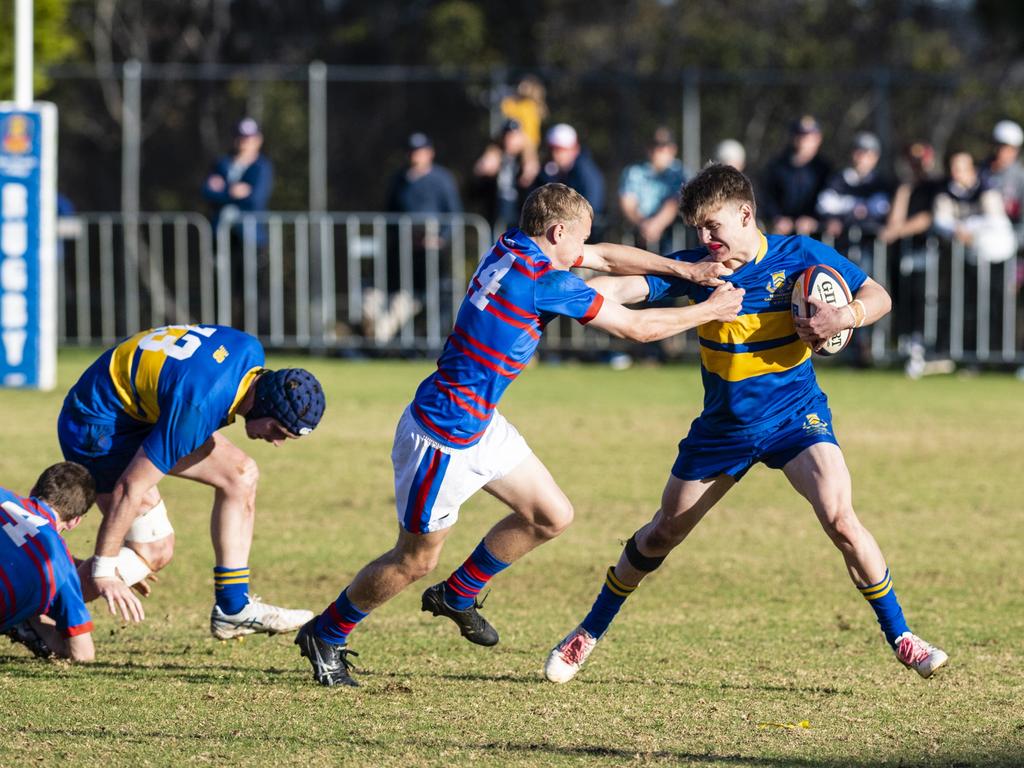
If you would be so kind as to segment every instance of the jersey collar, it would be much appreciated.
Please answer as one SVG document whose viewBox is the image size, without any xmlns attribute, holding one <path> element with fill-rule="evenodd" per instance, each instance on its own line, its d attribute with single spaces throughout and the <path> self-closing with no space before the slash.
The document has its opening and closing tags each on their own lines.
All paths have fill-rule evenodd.
<svg viewBox="0 0 1024 768">
<path fill-rule="evenodd" d="M 758 249 L 758 250 L 753 261 L 756 264 L 760 263 L 766 254 L 767 253 L 768 245 L 767 239 L 763 232 L 759 232 L 760 243 Z"/>
<path fill-rule="evenodd" d="M 226 423 L 229 424 L 233 423 L 236 417 L 236 410 L 258 374 L 263 370 L 263 366 L 256 366 L 248 370 L 239 384 L 233 401 L 227 415 Z"/>
<path fill-rule="evenodd" d="M 57 516 L 55 512 L 47 502 L 37 497 L 31 497 L 30 500 L 36 507 L 36 509 L 49 519 L 51 525 L 56 526 Z"/>
</svg>

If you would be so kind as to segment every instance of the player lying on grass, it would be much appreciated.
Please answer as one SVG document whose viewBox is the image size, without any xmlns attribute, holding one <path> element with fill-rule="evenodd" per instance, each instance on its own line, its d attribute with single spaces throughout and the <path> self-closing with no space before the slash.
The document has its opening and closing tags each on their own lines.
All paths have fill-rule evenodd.
<svg viewBox="0 0 1024 768">
<path fill-rule="evenodd" d="M 850 578 L 874 611 L 885 637 L 900 661 L 926 678 L 946 662 L 948 655 L 914 635 L 907 626 L 882 551 L 854 512 L 850 475 L 837 442 L 827 401 L 815 378 L 810 352 L 840 330 L 874 323 L 891 309 L 887 291 L 833 249 L 803 236 L 763 236 L 756 224 L 755 200 L 749 180 L 730 166 L 709 165 L 682 189 L 681 213 L 688 224 L 695 226 L 703 248 L 673 254 L 679 261 L 692 262 L 710 256 L 735 270 L 728 280 L 746 291 L 737 319 L 705 322 L 698 328 L 705 393 L 704 409 L 681 444 L 655 517 L 629 538 L 617 564 L 609 568 L 603 587 L 584 621 L 551 651 L 544 669 L 548 680 L 565 683 L 577 673 L 628 597 L 757 461 L 783 471 L 794 488 L 809 501 L 822 526 L 843 556 Z M 852 304 L 837 309 L 812 299 L 818 311 L 811 319 L 793 319 L 790 308 L 791 286 L 802 269 L 823 263 L 840 273 L 856 297 Z M 709 298 L 708 289 L 684 280 L 654 277 L 598 278 L 590 283 L 607 296 L 625 304 L 684 294 L 700 304 Z"/>
<path fill-rule="evenodd" d="M 96 495 L 94 482 L 85 468 L 72 462 L 63 462 L 43 470 L 26 499 L 0 487 L 0 631 L 41 657 L 55 656 L 78 661 L 93 661 L 95 654 L 91 633 L 94 626 L 84 601 L 75 564 L 61 535 L 63 531 L 74 529 L 95 501 Z M 128 594 L 128 610 L 122 610 L 123 618 L 130 619 L 132 606 L 138 607 L 138 597 Z"/>
<path fill-rule="evenodd" d="M 323 685 L 356 685 L 349 673 L 347 638 L 362 618 L 435 568 L 445 539 L 463 503 L 481 488 L 506 504 L 512 512 L 492 527 L 465 562 L 448 579 L 425 590 L 421 609 L 452 619 L 469 642 L 489 646 L 498 643 L 498 632 L 478 613 L 477 595 L 491 578 L 536 547 L 560 534 L 572 522 L 573 510 L 568 499 L 516 429 L 495 409 L 500 397 L 533 357 L 546 324 L 561 315 L 637 342 L 662 339 L 705 322 L 730 320 L 739 308 L 742 293 L 718 279 L 729 271 L 717 263 L 685 264 L 621 245 L 585 246 L 594 213 L 584 197 L 562 184 L 548 184 L 531 193 L 524 205 L 520 226 L 503 234 L 476 270 L 434 373 L 422 382 L 398 423 L 392 452 L 399 531 L 395 547 L 361 569 L 332 605 L 301 629 L 295 641 L 312 664 L 314 679 Z M 707 285 L 720 284 L 700 306 L 634 311 L 606 299 L 568 270 L 575 265 L 628 274 L 682 275 Z"/>
<path fill-rule="evenodd" d="M 255 461 L 216 430 L 244 416 L 247 437 L 278 445 L 312 432 L 324 411 L 324 394 L 315 376 L 302 369 L 264 370 L 264 352 L 257 338 L 229 327 L 212 325 L 176 325 L 139 332 L 102 354 L 85 372 L 66 397 L 58 422 L 58 435 L 65 458 L 84 464 L 96 481 L 98 505 L 104 516 L 97 537 L 95 556 L 84 563 L 80 573 L 87 601 L 102 595 L 110 605 L 138 621 L 144 614 L 128 588 L 169 564 L 174 550 L 174 532 L 157 485 L 168 474 L 211 486 L 214 491 L 211 531 L 216 560 L 214 571 L 215 599 L 209 626 L 214 637 L 226 639 L 258 632 L 276 633 L 294 631 L 313 615 L 311 611 L 280 608 L 250 597 L 248 560 L 253 536 L 258 469 Z"/>
</svg>

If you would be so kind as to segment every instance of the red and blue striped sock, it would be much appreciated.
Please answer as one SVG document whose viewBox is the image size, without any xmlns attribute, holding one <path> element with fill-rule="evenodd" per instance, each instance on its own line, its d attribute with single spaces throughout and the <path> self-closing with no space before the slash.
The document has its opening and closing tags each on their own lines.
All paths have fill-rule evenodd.
<svg viewBox="0 0 1024 768">
<path fill-rule="evenodd" d="M 510 565 L 498 559 L 488 551 L 482 539 L 469 558 L 446 580 L 444 588 L 446 604 L 457 610 L 465 610 L 473 606 L 478 594 L 492 577 Z"/>
<path fill-rule="evenodd" d="M 317 618 L 314 631 L 317 637 L 329 643 L 336 645 L 345 645 L 348 636 L 358 623 L 370 613 L 362 611 L 349 600 L 346 588 L 332 604 Z"/>
</svg>

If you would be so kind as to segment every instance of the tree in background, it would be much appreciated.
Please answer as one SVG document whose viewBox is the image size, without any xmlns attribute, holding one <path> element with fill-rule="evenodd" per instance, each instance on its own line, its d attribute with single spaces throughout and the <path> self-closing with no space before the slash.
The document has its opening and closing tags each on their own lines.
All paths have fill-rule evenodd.
<svg viewBox="0 0 1024 768">
<path fill-rule="evenodd" d="M 33 20 L 34 26 L 34 93 L 38 94 L 48 88 L 51 82 L 46 70 L 51 66 L 67 60 L 79 53 L 78 41 L 67 29 L 68 0 L 34 0 Z M 12 99 L 14 94 L 14 41 L 15 3 L 11 0 L 0 4 L 0 99 Z"/>
</svg>

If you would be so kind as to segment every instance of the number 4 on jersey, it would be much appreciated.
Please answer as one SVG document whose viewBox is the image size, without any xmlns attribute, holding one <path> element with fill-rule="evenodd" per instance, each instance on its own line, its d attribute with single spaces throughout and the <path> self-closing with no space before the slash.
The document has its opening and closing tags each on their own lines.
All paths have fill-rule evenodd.
<svg viewBox="0 0 1024 768">
<path fill-rule="evenodd" d="M 511 268 L 515 258 L 514 254 L 506 253 L 502 258 L 485 267 L 481 265 L 471 282 L 471 288 L 469 298 L 470 302 L 480 310 L 485 309 L 489 302 L 489 297 L 500 289 L 500 281 Z"/>
<path fill-rule="evenodd" d="M 4 501 L 1 506 L 14 519 L 14 523 L 3 523 L 2 529 L 18 548 L 23 546 L 28 539 L 37 535 L 40 527 L 47 525 L 48 521 L 43 517 L 29 513 L 18 505 L 10 501 Z"/>
</svg>

